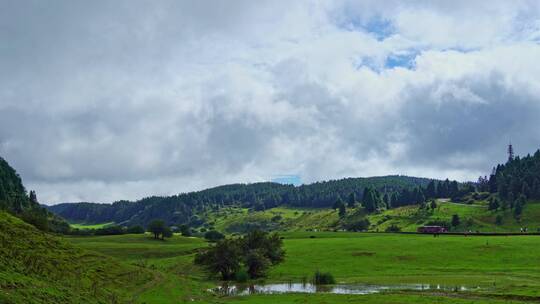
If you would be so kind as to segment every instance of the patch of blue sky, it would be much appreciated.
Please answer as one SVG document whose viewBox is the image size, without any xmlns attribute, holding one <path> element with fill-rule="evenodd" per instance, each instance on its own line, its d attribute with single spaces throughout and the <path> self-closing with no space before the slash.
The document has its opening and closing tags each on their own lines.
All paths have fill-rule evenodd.
<svg viewBox="0 0 540 304">
<path fill-rule="evenodd" d="M 416 64 L 415 59 L 420 54 L 421 50 L 409 50 L 407 51 L 391 53 L 385 57 L 373 57 L 367 56 L 354 58 L 352 61 L 354 68 L 358 70 L 365 67 L 370 69 L 375 72 L 379 73 L 386 69 L 392 69 L 398 67 L 409 69 L 414 69 Z"/>
<path fill-rule="evenodd" d="M 289 185 L 290 184 L 297 186 L 301 185 L 302 183 L 300 176 L 296 175 L 277 175 L 279 176 L 275 176 L 272 180 L 272 182 Z"/>
<path fill-rule="evenodd" d="M 414 69 L 415 65 L 415 61 L 416 57 L 419 53 L 418 51 L 411 51 L 413 52 L 395 53 L 389 54 L 386 58 L 386 60 L 384 66 L 385 68 L 390 69 L 398 67 L 409 69 Z"/>
<path fill-rule="evenodd" d="M 395 33 L 395 30 L 392 23 L 388 20 L 378 17 L 377 18 L 373 18 L 367 23 L 365 27 L 366 31 L 370 33 L 375 36 L 378 40 L 383 40 L 391 36 Z"/>
<path fill-rule="evenodd" d="M 381 64 L 380 60 L 378 60 L 374 57 L 366 56 L 362 57 L 358 57 L 354 59 L 353 58 L 353 63 L 352 63 L 355 69 L 358 70 L 364 67 L 366 67 L 376 72 L 381 72 L 383 67 Z"/>
<path fill-rule="evenodd" d="M 346 30 L 351 31 L 360 31 L 365 32 L 370 34 L 380 41 L 385 39 L 391 36 L 395 33 L 395 29 L 392 22 L 379 16 L 373 17 L 366 21 L 361 20 L 352 16 L 351 16 L 343 21 L 342 20 L 338 26 Z"/>
</svg>

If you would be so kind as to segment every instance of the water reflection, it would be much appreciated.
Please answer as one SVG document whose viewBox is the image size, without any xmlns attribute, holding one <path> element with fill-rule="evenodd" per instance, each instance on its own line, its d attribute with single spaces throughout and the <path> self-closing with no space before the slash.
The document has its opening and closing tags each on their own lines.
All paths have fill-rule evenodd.
<svg viewBox="0 0 540 304">
<path fill-rule="evenodd" d="M 395 290 L 425 290 L 458 291 L 465 291 L 475 289 L 479 289 L 479 287 L 453 286 L 437 285 L 415 284 L 387 285 L 348 284 L 326 285 L 316 285 L 309 283 L 289 283 L 267 284 L 225 284 L 211 290 L 216 293 L 222 295 L 241 296 L 245 295 L 258 294 L 293 293 L 322 293 L 345 294 L 356 294 L 361 295 L 377 293 L 384 291 Z"/>
</svg>

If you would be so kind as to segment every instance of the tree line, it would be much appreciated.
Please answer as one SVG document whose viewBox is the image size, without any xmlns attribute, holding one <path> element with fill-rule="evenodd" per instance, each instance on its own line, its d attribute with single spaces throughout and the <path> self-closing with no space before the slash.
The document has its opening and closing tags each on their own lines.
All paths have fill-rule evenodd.
<svg viewBox="0 0 540 304">
<path fill-rule="evenodd" d="M 233 206 L 263 210 L 284 205 L 296 207 L 332 207 L 339 197 L 347 197 L 352 194 L 356 197 L 363 198 L 365 188 L 375 189 L 381 193 L 394 193 L 408 188 L 424 187 L 429 183 L 430 179 L 401 176 L 387 176 L 367 178 L 349 178 L 315 183 L 296 187 L 292 185 L 285 185 L 267 182 L 263 183 L 226 185 L 196 192 L 184 193 L 177 195 L 165 197 L 149 197 L 134 202 L 126 201 L 119 201 L 112 204 L 82 203 L 68 203 L 47 207 L 53 212 L 71 221 L 94 223 L 109 222 L 126 223 L 130 225 L 139 225 L 146 226 L 155 218 L 163 219 L 168 225 L 183 224 L 193 227 L 197 227 L 203 224 L 204 220 L 200 215 L 210 211 L 216 211 L 224 207 Z"/>
<path fill-rule="evenodd" d="M 500 209 L 504 210 L 508 209 L 513 211 L 515 217 L 519 218 L 527 201 L 533 199 L 537 200 L 540 199 L 540 150 L 538 150 L 532 155 L 529 154 L 521 159 L 519 156 L 509 158 L 505 164 L 500 164 L 495 167 L 489 177 L 485 176 L 478 179 L 478 189 L 481 191 L 499 194 L 491 198 L 489 202 L 489 209 L 494 210 Z"/>
</svg>

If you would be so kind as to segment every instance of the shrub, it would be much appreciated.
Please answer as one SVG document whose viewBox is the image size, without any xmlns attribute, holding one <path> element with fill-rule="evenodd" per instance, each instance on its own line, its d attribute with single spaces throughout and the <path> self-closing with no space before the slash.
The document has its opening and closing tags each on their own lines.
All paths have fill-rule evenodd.
<svg viewBox="0 0 540 304">
<path fill-rule="evenodd" d="M 138 225 L 136 226 L 131 226 L 127 228 L 126 232 L 130 234 L 141 234 L 145 233 L 145 229 L 142 226 Z"/>
<path fill-rule="evenodd" d="M 500 214 L 496 216 L 495 220 L 495 224 L 500 226 L 501 225 L 503 224 L 503 219 L 502 214 L 501 216 Z"/>
<path fill-rule="evenodd" d="M 455 227 L 460 225 L 460 222 L 461 224 L 460 218 L 458 214 L 453 214 L 455 215 L 452 215 L 451 225 Z"/>
<path fill-rule="evenodd" d="M 388 232 L 400 232 L 401 230 L 401 228 L 394 224 L 390 225 L 392 226 L 387 227 L 385 231 Z"/>
<path fill-rule="evenodd" d="M 349 231 L 365 231 L 369 229 L 370 223 L 368 219 L 366 218 L 364 218 L 357 221 L 347 224 L 345 228 Z"/>
<path fill-rule="evenodd" d="M 241 268 L 236 272 L 234 276 L 236 281 L 236 282 L 243 283 L 247 282 L 249 278 L 247 271 L 245 269 Z"/>
<path fill-rule="evenodd" d="M 94 234 L 97 235 L 120 235 L 125 233 L 126 232 L 123 227 L 115 225 L 111 225 L 113 226 L 108 226 L 94 230 Z"/>
<path fill-rule="evenodd" d="M 188 225 L 183 224 L 185 225 L 181 225 L 179 228 L 180 231 L 182 236 L 189 237 L 192 235 L 191 230 Z"/>
<path fill-rule="evenodd" d="M 313 280 L 313 284 L 318 285 L 324 285 L 335 284 L 335 280 L 332 274 L 328 272 L 324 273 L 317 270 L 314 275 Z"/>
<path fill-rule="evenodd" d="M 209 231 L 204 234 L 204 238 L 212 242 L 216 242 L 217 241 L 225 238 L 225 236 L 221 233 L 217 231 L 213 230 Z"/>
<path fill-rule="evenodd" d="M 273 222 L 278 222 L 282 220 L 282 216 L 280 215 L 276 215 L 272 217 L 271 220 Z"/>
</svg>

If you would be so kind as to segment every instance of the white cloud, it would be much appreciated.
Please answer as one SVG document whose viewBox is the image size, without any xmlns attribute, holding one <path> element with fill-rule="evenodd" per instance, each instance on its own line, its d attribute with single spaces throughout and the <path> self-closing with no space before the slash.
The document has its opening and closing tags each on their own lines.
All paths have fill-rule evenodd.
<svg viewBox="0 0 540 304">
<path fill-rule="evenodd" d="M 271 1 L 257 2 L 165 1 L 158 4 L 141 1 L 76 3 L 62 0 L 44 10 L 39 1 L 6 5 L 0 12 L 0 40 L 10 42 L 0 52 L 0 154 L 16 167 L 30 189 L 36 189 L 44 202 L 134 199 L 153 194 L 172 194 L 226 183 L 268 180 L 280 174 L 299 174 L 304 182 L 342 177 L 399 174 L 470 179 L 489 172 L 491 165 L 504 160 L 504 145 L 511 139 L 520 154 L 535 151 L 540 135 L 535 123 L 540 111 L 540 72 L 538 34 L 539 5 L 532 1 L 431 1 L 350 1 Z M 388 59 L 403 55 L 413 65 L 388 64 Z"/>
</svg>

